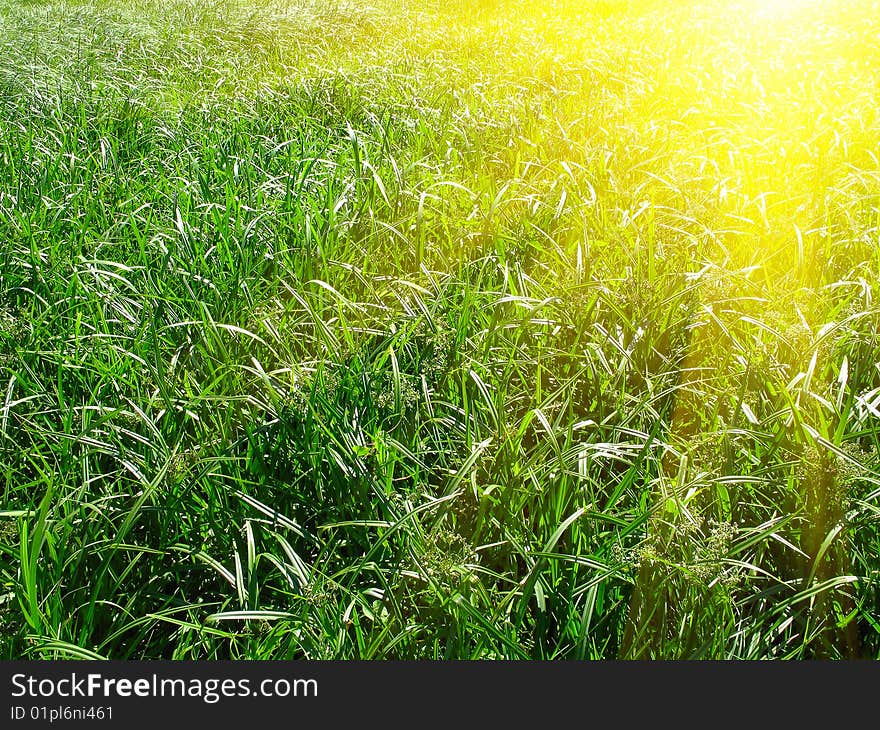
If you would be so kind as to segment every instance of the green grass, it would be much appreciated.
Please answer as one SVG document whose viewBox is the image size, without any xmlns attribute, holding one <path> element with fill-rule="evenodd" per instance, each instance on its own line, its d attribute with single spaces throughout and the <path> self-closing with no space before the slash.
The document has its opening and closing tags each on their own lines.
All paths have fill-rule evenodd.
<svg viewBox="0 0 880 730">
<path fill-rule="evenodd" d="M 404 3 L 319 0 L 103 0 L 99 2 L 0 0 L 0 658 L 83 658 L 876 658 L 880 653 L 880 311 L 873 300 L 880 268 L 880 128 L 876 2 L 815 2 L 763 19 L 764 2 L 482 1 Z"/>
</svg>

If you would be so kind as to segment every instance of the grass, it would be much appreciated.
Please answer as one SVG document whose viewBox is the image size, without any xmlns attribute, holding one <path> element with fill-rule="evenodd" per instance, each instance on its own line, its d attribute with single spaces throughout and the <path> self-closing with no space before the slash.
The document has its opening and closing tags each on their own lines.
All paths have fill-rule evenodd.
<svg viewBox="0 0 880 730">
<path fill-rule="evenodd" d="M 254 0 L 0 1 L 0 655 L 4 658 L 534 658 L 876 658 L 880 653 L 880 477 L 880 313 L 873 299 L 880 265 L 880 130 L 876 2 L 635 2 L 361 2 Z"/>
</svg>

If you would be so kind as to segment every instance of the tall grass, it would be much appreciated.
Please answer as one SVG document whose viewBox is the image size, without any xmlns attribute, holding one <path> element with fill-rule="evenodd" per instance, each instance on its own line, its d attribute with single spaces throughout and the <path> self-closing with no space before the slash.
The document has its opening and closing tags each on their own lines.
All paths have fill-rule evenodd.
<svg viewBox="0 0 880 730">
<path fill-rule="evenodd" d="M 760 2 L 468 2 L 380 3 L 261 0 L 0 1 L 0 656 L 8 658 L 801 658 L 878 656 L 878 450 L 880 319 L 874 300 L 880 247 L 880 131 L 876 2 L 817 2 L 771 16 Z"/>
</svg>

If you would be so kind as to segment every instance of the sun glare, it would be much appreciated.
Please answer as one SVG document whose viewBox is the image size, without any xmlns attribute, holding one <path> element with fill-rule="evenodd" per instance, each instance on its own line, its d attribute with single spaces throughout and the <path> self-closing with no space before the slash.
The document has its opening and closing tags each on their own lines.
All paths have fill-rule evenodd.
<svg viewBox="0 0 880 730">
<path fill-rule="evenodd" d="M 756 0 L 757 10 L 755 14 L 756 19 L 762 20 L 786 18 L 801 12 L 810 5 L 815 5 L 818 0 Z"/>
</svg>

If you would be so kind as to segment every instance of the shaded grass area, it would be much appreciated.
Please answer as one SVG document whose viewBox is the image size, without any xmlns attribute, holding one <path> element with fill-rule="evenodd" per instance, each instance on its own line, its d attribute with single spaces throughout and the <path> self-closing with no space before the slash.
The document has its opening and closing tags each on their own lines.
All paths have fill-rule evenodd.
<svg viewBox="0 0 880 730">
<path fill-rule="evenodd" d="M 756 23 L 762 4 L 620 2 L 384 4 L 301 2 L 6 2 L 0 6 L 0 615 L 3 656 L 146 658 L 783 658 L 878 656 L 878 312 L 873 301 L 880 230 L 876 17 L 868 2 L 819 3 Z"/>
</svg>

